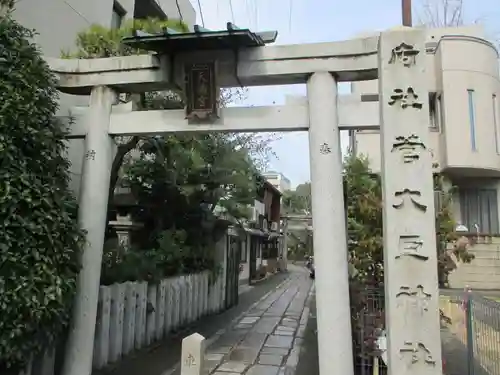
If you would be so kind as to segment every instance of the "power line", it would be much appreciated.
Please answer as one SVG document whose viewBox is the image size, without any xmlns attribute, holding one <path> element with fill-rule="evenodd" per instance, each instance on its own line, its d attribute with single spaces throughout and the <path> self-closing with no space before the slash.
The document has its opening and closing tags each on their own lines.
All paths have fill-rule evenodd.
<svg viewBox="0 0 500 375">
<path fill-rule="evenodd" d="M 252 29 L 250 13 L 250 5 L 249 0 L 245 0 L 246 14 L 250 15 L 249 16 L 249 20 L 248 27 L 250 29 Z"/>
<path fill-rule="evenodd" d="M 181 22 L 183 22 L 183 18 L 181 9 L 179 4 L 179 0 L 176 0 L 176 4 L 180 19 Z"/>
<path fill-rule="evenodd" d="M 255 29 L 258 29 L 258 0 L 253 0 L 254 10 L 253 8 L 253 13 L 255 25 Z"/>
<path fill-rule="evenodd" d="M 229 2 L 231 14 L 233 24 L 235 23 L 235 19 L 233 7 L 232 0 L 229 0 Z"/>
<path fill-rule="evenodd" d="M 257 27 L 257 14 L 256 16 L 257 9 L 256 0 L 245 0 L 246 4 L 248 17 L 249 21 L 249 28 L 252 29 L 256 29 Z"/>
<path fill-rule="evenodd" d="M 203 17 L 203 12 L 201 4 L 201 1 L 199 0 L 197 0 L 198 8 L 199 6 L 200 17 L 202 22 L 202 26 L 205 27 L 204 16 Z"/>
</svg>

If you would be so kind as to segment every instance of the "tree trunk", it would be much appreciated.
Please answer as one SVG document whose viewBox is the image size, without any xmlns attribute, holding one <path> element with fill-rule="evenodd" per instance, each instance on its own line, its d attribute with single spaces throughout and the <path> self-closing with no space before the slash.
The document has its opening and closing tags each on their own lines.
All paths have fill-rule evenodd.
<svg viewBox="0 0 500 375">
<path fill-rule="evenodd" d="M 119 176 L 119 171 L 123 164 L 124 159 L 127 154 L 137 146 L 140 139 L 138 136 L 134 136 L 130 141 L 125 144 L 118 146 L 117 152 L 112 165 L 110 177 L 110 182 L 108 200 L 108 209 L 112 206 L 113 201 L 114 193 Z"/>
</svg>

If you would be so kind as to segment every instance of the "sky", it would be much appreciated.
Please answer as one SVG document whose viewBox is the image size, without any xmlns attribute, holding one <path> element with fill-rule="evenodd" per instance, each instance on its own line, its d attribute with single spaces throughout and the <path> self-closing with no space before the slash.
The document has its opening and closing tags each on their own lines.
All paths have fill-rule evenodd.
<svg viewBox="0 0 500 375">
<path fill-rule="evenodd" d="M 291 44 L 336 41 L 353 38 L 360 34 L 387 29 L 401 24 L 401 0 L 221 0 L 191 0 L 198 17 L 197 23 L 202 25 L 202 14 L 205 27 L 209 29 L 225 29 L 228 20 L 241 28 L 249 28 L 253 31 L 278 30 L 278 38 L 276 44 Z M 280 133 L 278 139 L 271 144 L 276 157 L 271 160 L 269 169 L 280 172 L 290 179 L 293 186 L 310 180 L 308 140 L 306 132 Z M 464 23 L 478 22 L 484 24 L 488 34 L 493 36 L 500 28 L 495 29 L 494 25 L 500 25 L 500 8 L 498 0 L 464 0 Z M 284 105 L 285 95 L 306 95 L 305 84 L 285 86 L 255 87 L 249 88 L 247 98 L 240 105 Z M 413 0 L 413 17 L 415 25 L 423 16 L 422 7 L 426 0 Z M 349 84 L 339 84 L 339 93 L 349 93 Z M 348 140 L 347 134 L 343 134 L 341 138 L 342 148 L 346 149 Z M 435 3 L 443 0 L 434 0 Z"/>
</svg>

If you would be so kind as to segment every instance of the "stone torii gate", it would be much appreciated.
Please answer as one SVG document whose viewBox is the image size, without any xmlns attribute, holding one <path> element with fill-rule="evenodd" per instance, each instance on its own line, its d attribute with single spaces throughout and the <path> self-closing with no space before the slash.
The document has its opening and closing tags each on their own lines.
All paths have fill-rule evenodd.
<svg viewBox="0 0 500 375">
<path fill-rule="evenodd" d="M 338 106 L 337 82 L 379 79 L 379 99 L 378 110 L 380 115 L 384 212 L 384 239 L 386 315 L 389 373 L 395 375 L 441 375 L 441 360 L 437 273 L 431 157 L 427 149 L 429 140 L 425 40 L 425 30 L 408 29 L 384 32 L 374 37 L 327 43 L 244 48 L 237 51 L 189 51 L 175 55 L 146 55 L 89 60 L 50 60 L 49 64 L 59 78 L 59 89 L 65 93 L 90 96 L 90 106 L 85 112 L 75 115 L 72 137 L 85 136 L 85 153 L 81 186 L 79 220 L 88 233 L 78 283 L 78 290 L 63 375 L 87 375 L 91 373 L 93 341 L 96 318 L 99 281 L 114 135 L 148 135 L 201 131 L 246 132 L 307 130 L 309 134 L 314 245 L 315 249 L 319 360 L 320 374 L 325 375 L 353 375 L 346 230 L 342 189 L 342 161 L 338 131 L 378 126 L 365 122 L 365 111 L 371 119 L 375 103 L 354 103 Z M 308 102 L 303 105 L 220 109 L 220 116 L 193 125 L 183 110 L 134 111 L 115 105 L 117 92 L 137 93 L 171 88 L 174 81 L 183 81 L 185 64 L 217 61 L 218 71 L 216 77 L 221 87 L 307 83 Z"/>
</svg>

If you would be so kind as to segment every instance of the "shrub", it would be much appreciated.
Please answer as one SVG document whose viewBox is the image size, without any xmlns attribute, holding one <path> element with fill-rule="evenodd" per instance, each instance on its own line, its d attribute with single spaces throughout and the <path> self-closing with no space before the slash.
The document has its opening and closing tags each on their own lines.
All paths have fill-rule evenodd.
<svg viewBox="0 0 500 375">
<path fill-rule="evenodd" d="M 132 247 L 127 249 L 123 247 L 104 249 L 103 261 L 101 269 L 101 285 L 107 285 L 129 281 L 140 281 L 157 282 L 164 278 L 185 274 L 190 274 L 210 270 L 217 273 L 217 267 L 214 261 L 213 249 L 194 249 L 185 244 L 186 240 L 186 233 L 180 230 L 174 231 L 167 230 L 162 232 L 156 242 L 157 246 L 153 249 L 145 250 Z"/>
<path fill-rule="evenodd" d="M 75 220 L 77 205 L 68 188 L 69 176 L 68 171 L 69 163 L 65 158 L 64 129 L 56 120 L 54 116 L 57 109 L 57 94 L 54 78 L 36 46 L 30 42 L 34 33 L 18 24 L 7 15 L 0 19 L 0 242 L 0 374 L 8 368 L 12 371 L 25 365 L 30 357 L 40 352 L 57 337 L 69 320 L 71 306 L 76 286 L 76 278 L 79 270 L 78 253 L 84 237 Z"/>
</svg>

